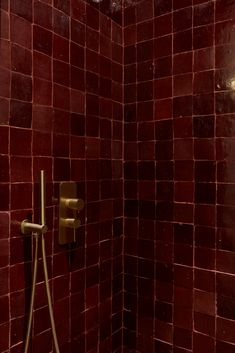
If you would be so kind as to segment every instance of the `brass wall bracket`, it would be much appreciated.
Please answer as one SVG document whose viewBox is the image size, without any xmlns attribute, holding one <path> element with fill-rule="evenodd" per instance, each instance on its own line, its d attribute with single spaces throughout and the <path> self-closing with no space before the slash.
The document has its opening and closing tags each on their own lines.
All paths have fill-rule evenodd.
<svg viewBox="0 0 235 353">
<path fill-rule="evenodd" d="M 33 223 L 27 219 L 21 222 L 21 233 L 24 234 L 29 234 L 33 233 L 44 234 L 46 233 L 48 229 L 46 225 L 41 225 Z"/>
<path fill-rule="evenodd" d="M 76 183 L 72 182 L 60 182 L 59 206 L 59 244 L 63 245 L 64 244 L 71 243 L 76 241 L 76 230 L 81 224 L 80 220 L 78 217 L 78 212 L 84 208 L 84 200 L 77 198 L 77 188 Z"/>
<path fill-rule="evenodd" d="M 45 223 L 45 195 L 46 191 L 45 176 L 45 171 L 41 169 L 40 174 L 40 198 L 41 218 L 41 224 L 32 223 L 30 220 L 23 220 L 20 225 L 21 233 L 26 235 L 31 233 L 44 234 L 47 232 L 48 228 Z"/>
</svg>

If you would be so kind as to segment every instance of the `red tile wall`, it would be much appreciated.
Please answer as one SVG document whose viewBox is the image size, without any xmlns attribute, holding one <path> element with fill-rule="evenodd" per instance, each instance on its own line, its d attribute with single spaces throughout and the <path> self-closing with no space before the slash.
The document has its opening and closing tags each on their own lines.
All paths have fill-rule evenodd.
<svg viewBox="0 0 235 353">
<path fill-rule="evenodd" d="M 0 247 L 0 352 L 22 352 L 31 286 L 32 237 L 22 237 L 19 231 L 19 221 L 34 214 L 36 221 L 38 214 L 38 173 L 43 167 L 47 174 L 47 218 L 50 231 L 47 236 L 48 263 L 59 342 L 62 352 L 121 352 L 123 330 L 123 351 L 145 353 L 202 353 L 235 353 L 234 276 L 234 163 L 234 88 L 233 69 L 235 1 L 171 0 L 120 1 L 95 3 L 83 0 L 67 0 L 21 1 L 1 0 L 0 61 L 0 184 Z M 83 225 L 78 231 L 78 243 L 72 248 L 60 247 L 57 242 L 57 208 L 51 199 L 58 194 L 58 182 L 67 180 L 77 182 L 79 195 L 84 198 L 86 206 L 81 215 Z M 42 264 L 40 260 L 32 344 L 32 351 L 51 352 L 52 342 L 43 281 Z M 125 218 L 125 248 L 122 248 L 123 214 Z M 124 135 L 122 130 L 123 102 L 124 106 Z M 123 179 L 125 206 L 123 210 Z M 124 288 L 124 312 L 122 299 Z M 123 258 L 125 276 L 123 281 Z"/>
<path fill-rule="evenodd" d="M 234 241 L 234 194 L 235 186 L 234 155 L 235 119 L 234 72 L 235 38 L 234 34 L 235 0 L 206 1 L 202 0 L 143 0 L 124 9 L 124 91 L 125 113 L 124 135 L 125 143 L 124 160 L 125 218 L 124 281 L 124 351 L 143 353 L 226 353 L 235 352 L 235 321 L 234 290 L 235 272 Z"/>
<path fill-rule="evenodd" d="M 123 105 L 122 96 L 123 48 L 120 9 L 112 13 L 113 19 L 103 10 L 90 5 L 90 1 L 76 0 L 21 0 L 0 0 L 0 29 L 0 222 L 0 352 L 22 352 L 25 337 L 31 287 L 32 253 L 32 238 L 20 234 L 19 225 L 22 220 L 33 215 L 36 222 L 39 214 L 38 185 L 39 169 L 45 169 L 47 181 L 47 220 L 49 231 L 46 237 L 48 267 L 53 299 L 55 319 L 61 352 L 120 352 L 122 341 L 122 294 L 123 174 L 123 137 L 122 133 Z M 58 195 L 59 181 L 76 181 L 80 197 L 85 200 L 85 210 L 81 212 L 82 226 L 77 233 L 78 243 L 71 247 L 58 245 L 57 207 L 51 200 Z M 43 279 L 42 262 L 40 258 L 32 339 L 32 352 L 50 352 L 52 348 L 52 339 Z"/>
</svg>

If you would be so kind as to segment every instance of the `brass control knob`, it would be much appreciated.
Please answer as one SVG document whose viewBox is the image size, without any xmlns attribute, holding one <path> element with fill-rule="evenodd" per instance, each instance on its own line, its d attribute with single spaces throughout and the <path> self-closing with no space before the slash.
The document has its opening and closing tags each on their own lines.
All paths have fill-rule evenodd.
<svg viewBox="0 0 235 353">
<path fill-rule="evenodd" d="M 77 229 L 81 224 L 81 223 L 80 219 L 74 218 L 62 218 L 60 221 L 61 226 L 71 228 Z"/>
<path fill-rule="evenodd" d="M 67 198 L 69 199 L 65 199 L 65 206 L 71 209 L 80 211 L 81 210 L 84 208 L 84 201 L 81 199 L 71 198 Z"/>
</svg>

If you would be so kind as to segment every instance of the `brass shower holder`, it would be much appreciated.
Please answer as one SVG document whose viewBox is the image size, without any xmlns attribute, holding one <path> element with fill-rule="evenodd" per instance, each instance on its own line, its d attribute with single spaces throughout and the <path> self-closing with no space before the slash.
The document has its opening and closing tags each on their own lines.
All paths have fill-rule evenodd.
<svg viewBox="0 0 235 353">
<path fill-rule="evenodd" d="M 78 217 L 78 212 L 84 208 L 84 200 L 77 198 L 77 187 L 76 183 L 72 182 L 61 182 L 59 189 L 59 244 L 63 245 L 66 244 L 71 243 L 76 241 L 76 229 L 81 225 L 81 221 Z"/>
<path fill-rule="evenodd" d="M 29 220 L 25 219 L 27 220 L 22 221 L 21 224 L 21 233 L 26 235 L 29 234 L 34 233 L 41 234 L 45 234 L 47 232 L 48 228 L 45 224 L 43 225 L 33 223 Z"/>
</svg>

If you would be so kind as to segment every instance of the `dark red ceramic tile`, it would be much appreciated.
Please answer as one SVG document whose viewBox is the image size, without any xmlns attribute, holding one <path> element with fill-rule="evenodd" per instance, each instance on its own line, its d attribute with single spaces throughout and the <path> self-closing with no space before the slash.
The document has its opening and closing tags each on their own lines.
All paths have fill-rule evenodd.
<svg viewBox="0 0 235 353">
<path fill-rule="evenodd" d="M 46 350 L 50 350 L 51 348 L 51 344 L 50 335 L 48 331 L 44 331 L 46 332 L 40 333 L 33 338 L 33 340 L 32 344 L 33 348 L 32 348 L 36 353 L 37 351 L 39 346 Z"/>
<path fill-rule="evenodd" d="M 220 0 L 219 0 L 216 5 L 216 12 L 215 10 L 216 21 L 221 21 L 231 19 L 233 19 L 233 15 L 235 10 L 234 6 L 235 5 L 227 0 L 224 1 Z"/>
<path fill-rule="evenodd" d="M 196 26 L 200 26 L 205 25 L 211 23 L 213 23 L 214 19 L 214 4 L 211 2 L 204 4 L 200 4 L 194 7 L 194 25 Z"/>
<path fill-rule="evenodd" d="M 148 40 L 137 44 L 137 48 L 136 49 L 134 48 L 136 47 L 132 48 L 135 49 L 134 51 L 137 49 L 137 60 L 138 62 L 141 61 L 149 60 L 150 56 L 151 58 L 154 51 L 154 44 L 153 40 Z"/>
<path fill-rule="evenodd" d="M 79 44 L 84 45 L 85 43 L 85 25 L 80 22 L 73 20 L 71 20 L 71 39 L 75 42 Z"/>
<path fill-rule="evenodd" d="M 52 32 L 49 31 L 36 25 L 34 25 L 33 28 L 33 47 L 34 49 L 47 55 L 51 55 L 52 53 Z"/>
<path fill-rule="evenodd" d="M 55 158 L 54 171 L 54 176 L 55 180 L 69 180 L 70 174 L 70 172 L 69 159 L 57 158 Z"/>
<path fill-rule="evenodd" d="M 53 130 L 57 133 L 68 133 L 70 128 L 70 112 L 65 111 L 58 109 L 53 109 L 53 122 L 52 120 L 53 126 Z M 51 112 L 50 115 L 51 117 Z"/>
<path fill-rule="evenodd" d="M 11 41 L 20 45 L 27 48 L 31 48 L 31 35 L 32 37 L 31 28 L 31 23 L 22 18 L 17 16 L 11 13 L 10 18 L 10 37 Z"/>
<path fill-rule="evenodd" d="M 216 193 L 215 184 L 213 183 L 196 183 L 195 186 L 195 202 L 203 204 L 204 203 L 209 204 L 213 204 L 215 203 Z"/>
<path fill-rule="evenodd" d="M 227 44 L 225 45 L 217 46 L 215 50 L 215 56 L 216 60 L 215 64 L 217 68 L 230 67 L 231 67 L 232 63 L 232 59 L 234 51 L 234 44 Z"/>
<path fill-rule="evenodd" d="M 71 112 L 72 112 L 80 114 L 84 114 L 85 106 L 85 97 L 83 93 L 83 92 L 75 90 L 71 90 L 70 95 L 70 108 Z"/>
<path fill-rule="evenodd" d="M 234 185 L 232 184 L 218 184 L 218 188 L 217 193 L 218 204 L 229 205 L 234 205 L 233 199 Z"/>
<path fill-rule="evenodd" d="M 2 80 L 1 79 L 0 94 L 2 97 L 9 98 L 10 96 L 10 71 L 3 69 L 0 68 L 0 72 Z"/>
<path fill-rule="evenodd" d="M 209 292 L 213 293 L 215 290 L 215 273 L 208 271 L 200 269 L 196 269 L 195 272 L 195 287 L 206 292 L 203 293 Z"/>
<path fill-rule="evenodd" d="M 234 345 L 232 344 L 231 344 L 224 342 L 220 341 L 216 341 L 216 353 L 221 353 L 226 350 L 228 353 L 232 353 L 234 349 Z"/>
<path fill-rule="evenodd" d="M 174 136 L 177 138 L 184 138 L 191 137 L 192 135 L 192 119 L 188 117 L 183 117 L 185 118 L 176 118 L 174 121 Z"/>
<path fill-rule="evenodd" d="M 70 82 L 70 76 L 69 65 L 60 61 L 54 60 L 53 63 L 53 81 L 56 83 L 61 84 L 59 85 L 69 86 Z"/>
<path fill-rule="evenodd" d="M 69 41 L 66 39 L 57 35 L 54 35 L 53 44 L 53 57 L 59 60 L 61 60 L 67 62 L 69 61 Z"/>
<path fill-rule="evenodd" d="M 72 65 L 77 66 L 83 68 L 84 66 L 84 48 L 73 43 L 71 43 L 70 46 L 70 61 Z"/>
<path fill-rule="evenodd" d="M 31 180 L 31 173 L 32 175 L 31 166 L 31 158 L 29 157 L 12 157 L 10 162 L 11 168 L 11 182 L 30 182 Z M 24 165 L 24 168 L 22 168 L 22 165 Z"/>
<path fill-rule="evenodd" d="M 195 326 L 196 330 L 200 332 L 208 335 L 212 337 L 216 336 L 215 335 L 215 317 L 208 315 L 195 312 L 194 314 L 195 320 Z"/>
<path fill-rule="evenodd" d="M 174 158 L 177 160 L 188 160 L 192 159 L 193 153 L 193 143 L 192 139 L 176 139 L 174 142 Z"/>
<path fill-rule="evenodd" d="M 194 79 L 193 90 L 196 94 L 204 92 L 209 92 L 213 91 L 214 87 L 214 73 L 211 69 L 211 71 L 206 71 L 200 72 L 195 74 Z"/>
<path fill-rule="evenodd" d="M 25 261 L 31 261 L 32 256 L 31 255 L 31 240 L 28 236 L 26 239 L 22 239 L 19 237 L 15 237 L 10 240 L 11 251 L 10 260 L 10 264 L 13 265 L 24 262 Z"/>
<path fill-rule="evenodd" d="M 67 0 L 66 1 L 56 0 L 54 4 L 54 6 L 60 10 L 65 13 L 70 14 L 70 2 Z"/>
<path fill-rule="evenodd" d="M 155 36 L 157 37 L 165 35 L 169 33 L 171 33 L 172 29 L 172 14 L 170 13 L 168 14 L 167 14 L 155 19 L 154 23 L 155 31 Z"/>
<path fill-rule="evenodd" d="M 217 45 L 222 44 L 230 43 L 234 42 L 234 37 L 233 22 L 232 20 L 228 20 L 230 21 L 216 23 L 215 32 L 215 42 Z"/>
<path fill-rule="evenodd" d="M 55 9 L 53 9 L 53 28 L 54 32 L 63 37 L 68 38 L 69 36 L 69 28 L 70 18 L 65 14 Z"/>
<path fill-rule="evenodd" d="M 53 123 L 52 119 L 53 117 L 53 113 L 52 108 L 40 106 L 34 106 L 33 110 L 33 114 L 32 125 L 34 129 L 44 131 L 52 131 L 52 127 Z"/>
<path fill-rule="evenodd" d="M 167 56 L 172 54 L 172 35 L 170 35 L 166 36 L 157 38 L 154 42 L 154 53 L 156 58 L 161 57 Z M 164 46 L 163 44 L 164 42 Z"/>
<path fill-rule="evenodd" d="M 12 45 L 11 50 L 11 67 L 13 71 L 16 71 L 22 73 L 22 74 L 31 75 L 32 69 L 32 56 L 30 51 L 20 46 L 16 45 Z"/>
<path fill-rule="evenodd" d="M 199 139 L 195 139 L 194 146 L 194 155 L 195 159 L 202 160 L 214 160 L 215 158 L 215 152 L 214 147 L 215 143 L 213 138 L 207 139 L 205 138 L 201 139 L 197 138 Z"/>
<path fill-rule="evenodd" d="M 2 268 L 8 266 L 9 266 L 9 256 L 8 256 L 10 248 L 9 247 L 10 245 L 8 239 L 2 239 L 1 241 L 0 239 L 0 243 L 2 248 L 2 252 L 0 258 L 0 267 Z M 5 320 L 4 318 L 2 322 L 6 321 Z"/>
<path fill-rule="evenodd" d="M 16 99 L 22 101 L 31 101 L 32 99 L 32 81 L 30 77 L 14 73 L 13 72 L 11 79 L 11 95 L 13 99 Z"/>
<path fill-rule="evenodd" d="M 6 12 L 1 10 L 0 12 L 1 20 L 1 38 L 8 39 L 9 39 L 9 14 Z"/>
<path fill-rule="evenodd" d="M 172 9 L 172 0 L 167 0 L 165 1 L 161 0 L 157 2 L 154 2 L 154 15 L 157 16 L 158 16 L 171 11 Z"/>
<path fill-rule="evenodd" d="M 98 52 L 99 48 L 100 40 L 99 36 L 99 32 L 91 28 L 87 27 L 86 32 L 86 40 L 87 46 L 88 48 L 97 52 Z"/>
<path fill-rule="evenodd" d="M 173 73 L 175 74 L 179 74 L 192 71 L 192 56 L 193 58 L 192 52 L 188 52 L 184 53 L 181 53 L 173 56 Z"/>
<path fill-rule="evenodd" d="M 40 78 L 35 78 L 33 84 L 34 85 L 33 90 L 33 102 L 38 105 L 40 105 L 51 106 L 52 100 L 52 86 L 51 82 L 44 80 L 38 79 Z"/>
<path fill-rule="evenodd" d="M 16 1 L 18 0 L 15 0 L 11 2 L 11 4 L 10 8 L 11 12 L 19 16 L 24 18 L 29 21 L 33 20 L 32 19 L 32 3 L 28 0 L 22 0 L 24 1 L 20 4 Z"/>
<path fill-rule="evenodd" d="M 36 1 L 34 5 L 34 23 L 40 25 L 41 27 L 49 29 L 49 30 L 52 29 L 52 7 L 38 1 Z"/>
<path fill-rule="evenodd" d="M 190 7 L 188 7 L 181 10 L 173 12 L 173 31 L 176 32 L 185 30 L 192 27 L 192 8 Z"/>
<path fill-rule="evenodd" d="M 9 112 L 10 108 L 9 105 L 10 107 L 9 100 L 6 98 L 0 98 L 0 107 L 1 113 L 0 118 L 1 124 L 8 124 L 9 122 L 9 117 L 10 113 Z"/>
<path fill-rule="evenodd" d="M 173 39 L 173 50 L 174 54 L 188 51 L 192 50 L 192 30 L 186 30 L 182 32 L 175 33 Z"/>
<path fill-rule="evenodd" d="M 206 70 L 213 69 L 214 65 L 214 49 L 215 48 L 212 47 L 208 48 L 197 50 L 194 51 L 194 70 L 197 71 L 201 71 Z"/>
<path fill-rule="evenodd" d="M 30 130 L 25 129 L 21 129 L 13 128 L 13 126 L 10 130 L 10 154 L 13 155 L 21 155 L 26 156 L 31 154 L 31 138 L 32 134 Z"/>
<path fill-rule="evenodd" d="M 176 327 L 174 333 L 174 344 L 177 346 L 183 347 L 187 349 L 190 349 L 192 346 L 192 342 L 191 331 L 189 331 L 189 330 Z"/>
<path fill-rule="evenodd" d="M 51 134 L 49 133 L 38 131 L 34 131 L 33 134 L 32 139 L 33 137 L 33 151 L 32 151 L 34 156 L 50 156 L 51 154 L 51 145 L 52 143 Z"/>
<path fill-rule="evenodd" d="M 53 106 L 56 108 L 65 110 L 69 110 L 69 93 L 70 93 L 68 88 L 67 87 L 54 84 L 53 87 Z"/>
<path fill-rule="evenodd" d="M 153 38 L 153 22 L 151 19 L 150 21 L 142 22 L 141 23 L 137 25 L 137 39 L 138 43 L 140 41 L 148 40 Z"/>
<path fill-rule="evenodd" d="M 193 5 L 192 4 L 192 0 L 173 0 L 173 9 L 175 10 L 189 6 Z"/>
<path fill-rule="evenodd" d="M 233 254 L 232 252 L 228 252 L 222 251 L 218 250 L 220 251 L 217 251 L 217 269 L 220 271 L 228 273 L 234 273 L 233 267 L 234 259 Z"/>
<path fill-rule="evenodd" d="M 192 93 L 192 74 L 185 74 L 183 75 L 178 75 L 174 77 L 173 84 L 173 95 L 176 96 L 186 96 Z"/>
<path fill-rule="evenodd" d="M 41 53 L 35 51 L 33 55 L 33 73 L 35 77 L 38 77 L 42 79 L 51 80 L 52 75 L 51 64 L 51 58 L 48 56 Z"/>
<path fill-rule="evenodd" d="M 225 92 L 223 93 L 217 93 L 216 96 L 216 111 L 218 114 L 229 113 L 233 113 L 235 109 L 234 104 L 234 99 L 233 92 Z"/>
<path fill-rule="evenodd" d="M 207 292 L 196 290 L 194 292 L 194 311 L 197 312 L 213 316 L 215 313 L 215 294 L 212 292 Z"/>
<path fill-rule="evenodd" d="M 178 265 L 174 265 L 174 283 L 179 287 L 192 288 L 193 286 L 193 271 L 191 268 L 184 266 Z"/>
<path fill-rule="evenodd" d="M 2 154 L 6 154 L 8 153 L 9 137 L 9 129 L 6 127 L 2 126 L 1 128 L 0 126 L 1 142 L 0 153 Z"/>
<path fill-rule="evenodd" d="M 199 204 L 195 206 L 195 224 L 199 225 L 208 226 L 215 226 L 215 206 L 211 205 L 207 205 Z"/>
<path fill-rule="evenodd" d="M 217 330 L 216 335 L 217 339 L 224 341 L 230 342 L 231 343 L 235 343 L 232 333 L 234 329 L 234 321 L 221 318 L 218 317 L 217 320 Z"/>
<path fill-rule="evenodd" d="M 188 95 L 190 96 L 187 96 L 177 97 L 173 99 L 173 116 L 176 117 L 184 116 L 188 116 L 192 115 L 192 108 L 193 110 L 192 103 L 192 96 Z"/>
<path fill-rule="evenodd" d="M 2 48 L 0 55 L 0 66 L 7 69 L 10 69 L 11 64 L 10 63 L 10 52 L 11 54 L 10 46 L 10 42 L 5 40 L 0 39 L 2 40 L 0 40 L 1 50 Z"/>
<path fill-rule="evenodd" d="M 214 26 L 212 25 L 205 25 L 207 26 L 196 27 L 194 28 L 193 33 L 193 49 L 199 49 L 209 47 L 213 45 L 214 36 L 212 34 L 214 30 Z"/>
<path fill-rule="evenodd" d="M 211 353 L 215 352 L 215 343 L 213 338 L 208 336 L 203 335 L 198 333 L 195 333 L 193 336 L 193 351 L 194 349 L 195 353 L 199 353 L 201 351 L 202 347 L 204 347 L 203 349 L 210 351 Z"/>
<path fill-rule="evenodd" d="M 32 201 L 30 196 L 32 193 L 32 185 L 29 183 L 16 183 L 11 185 L 11 209 L 15 210 L 20 209 L 27 209 L 31 208 L 32 204 Z"/>
<path fill-rule="evenodd" d="M 10 349 L 9 348 L 9 336 L 8 334 L 10 327 L 9 323 L 5 323 L 0 326 L 1 330 L 2 333 L 3 331 L 3 335 L 1 336 L 0 343 L 0 348 L 2 351 Z"/>
<path fill-rule="evenodd" d="M 172 81 L 170 77 L 166 77 L 168 78 L 159 79 L 155 80 L 154 85 L 154 98 L 159 99 L 167 98 L 172 96 Z"/>
<path fill-rule="evenodd" d="M 222 160 L 227 159 L 232 161 L 233 159 L 233 140 L 232 140 L 228 138 L 225 138 L 221 139 L 217 139 L 216 144 L 216 157 L 218 160 Z"/>
<path fill-rule="evenodd" d="M 23 102 L 16 100 L 11 100 L 10 109 L 10 125 L 13 126 L 21 127 L 25 128 L 29 128 L 31 127 L 32 115 L 32 104 L 30 103 Z M 19 94 L 22 95 L 22 93 Z"/>
<path fill-rule="evenodd" d="M 73 2 L 72 1 L 71 8 L 71 16 L 76 19 L 80 20 L 81 22 L 85 22 L 86 18 L 86 5 L 82 0 L 78 0 Z"/>
</svg>

